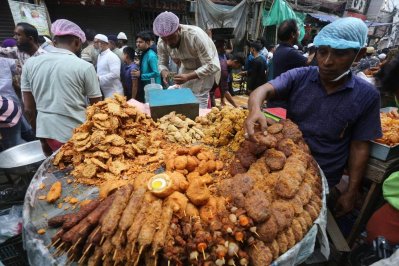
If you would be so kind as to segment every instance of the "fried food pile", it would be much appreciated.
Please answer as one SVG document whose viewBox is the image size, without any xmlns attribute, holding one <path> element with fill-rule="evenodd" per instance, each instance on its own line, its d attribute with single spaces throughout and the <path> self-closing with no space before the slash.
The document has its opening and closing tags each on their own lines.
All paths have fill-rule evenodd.
<svg viewBox="0 0 399 266">
<path fill-rule="evenodd" d="M 200 141 L 204 135 L 202 131 L 196 124 L 193 120 L 182 115 L 172 112 L 169 114 L 164 116 L 158 120 L 159 128 L 162 129 L 165 134 L 167 139 L 172 142 L 176 142 L 182 144 L 192 144 Z"/>
<path fill-rule="evenodd" d="M 123 178 L 128 179 L 133 175 L 141 172 L 146 169 L 153 171 L 160 167 L 163 160 L 163 156 L 161 146 L 163 139 L 163 135 L 161 131 L 157 129 L 153 120 L 126 103 L 125 97 L 115 94 L 115 99 L 108 98 L 87 108 L 87 118 L 86 122 L 74 130 L 73 137 L 60 150 L 56 155 L 53 161 L 54 165 L 58 165 L 61 169 L 68 165 L 72 164 L 74 169 L 71 173 L 78 182 L 88 184 L 98 184 L 105 181 L 116 180 Z"/>
<path fill-rule="evenodd" d="M 221 110 L 215 107 L 204 117 L 197 117 L 196 122 L 204 126 L 204 132 L 205 136 L 203 140 L 205 144 L 211 145 L 217 147 L 228 147 L 234 151 L 238 150 L 239 146 L 244 140 L 244 129 L 243 127 L 244 121 L 248 114 L 248 111 L 236 108 L 230 107 L 225 107 Z"/>
<path fill-rule="evenodd" d="M 383 135 L 381 138 L 375 140 L 376 142 L 384 144 L 390 146 L 394 146 L 398 144 L 399 144 L 399 119 L 390 115 L 389 113 L 381 113 L 380 115 L 381 119 L 381 123 Z"/>
<path fill-rule="evenodd" d="M 302 239 L 320 213 L 322 189 L 318 168 L 308 149 L 297 126 L 288 120 L 269 126 L 266 132 L 256 131 L 257 144 L 242 140 L 237 150 L 232 165 L 224 164 L 210 147 L 199 145 L 178 148 L 167 153 L 163 165 L 167 171 L 157 175 L 144 171 L 135 178 L 133 183 L 105 190 L 102 194 L 102 199 L 97 199 L 82 207 L 78 212 L 54 217 L 48 221 L 49 226 L 62 228 L 52 238 L 52 244 L 56 249 L 55 255 L 67 253 L 69 259 L 90 265 L 187 265 L 248 265 L 261 266 L 268 265 Z M 230 136 L 228 143 L 234 142 L 235 138 Z M 222 114 L 231 122 L 229 114 Z M 238 132 L 232 127 L 229 132 Z"/>
</svg>

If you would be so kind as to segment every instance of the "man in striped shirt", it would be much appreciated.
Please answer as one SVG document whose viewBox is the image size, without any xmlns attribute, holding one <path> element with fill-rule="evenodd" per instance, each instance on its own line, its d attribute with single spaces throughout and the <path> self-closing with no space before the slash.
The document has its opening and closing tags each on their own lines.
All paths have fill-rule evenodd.
<svg viewBox="0 0 399 266">
<path fill-rule="evenodd" d="M 10 98 L 5 98 L 7 97 L 0 96 L 0 125 L 1 145 L 0 150 L 7 149 L 25 142 L 21 137 L 21 118 L 22 112 L 20 106 Z"/>
</svg>

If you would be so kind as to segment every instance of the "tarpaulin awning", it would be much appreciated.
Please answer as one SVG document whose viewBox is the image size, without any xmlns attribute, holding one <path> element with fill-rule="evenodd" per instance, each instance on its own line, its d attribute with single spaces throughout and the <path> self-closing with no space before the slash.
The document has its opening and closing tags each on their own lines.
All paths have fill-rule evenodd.
<svg viewBox="0 0 399 266">
<path fill-rule="evenodd" d="M 332 22 L 339 18 L 338 16 L 326 14 L 318 13 L 308 13 L 308 15 L 319 20 L 323 22 Z"/>
</svg>

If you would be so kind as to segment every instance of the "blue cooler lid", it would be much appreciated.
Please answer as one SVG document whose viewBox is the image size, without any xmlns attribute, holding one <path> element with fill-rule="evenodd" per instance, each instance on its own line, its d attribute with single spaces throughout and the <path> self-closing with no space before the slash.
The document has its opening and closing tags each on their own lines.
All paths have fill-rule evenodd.
<svg viewBox="0 0 399 266">
<path fill-rule="evenodd" d="M 194 95 L 191 89 L 185 88 L 179 88 L 181 89 L 165 90 L 155 90 L 149 91 L 149 103 L 150 107 L 161 106 L 177 105 L 184 104 L 199 104 L 198 100 L 197 99 Z"/>
</svg>

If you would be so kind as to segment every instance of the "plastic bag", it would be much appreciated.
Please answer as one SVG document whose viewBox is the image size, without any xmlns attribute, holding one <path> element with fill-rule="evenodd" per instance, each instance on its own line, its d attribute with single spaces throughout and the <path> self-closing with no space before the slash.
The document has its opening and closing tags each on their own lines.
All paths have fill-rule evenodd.
<svg viewBox="0 0 399 266">
<path fill-rule="evenodd" d="M 9 210 L 8 214 L 1 215 L 1 212 L 0 215 L 0 243 L 4 242 L 9 238 L 16 235 L 20 234 L 22 231 L 22 212 L 23 206 L 21 205 L 15 205 L 17 206 L 12 206 Z M 7 210 L 3 212 L 7 214 Z"/>
</svg>

